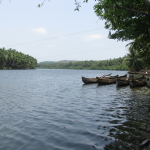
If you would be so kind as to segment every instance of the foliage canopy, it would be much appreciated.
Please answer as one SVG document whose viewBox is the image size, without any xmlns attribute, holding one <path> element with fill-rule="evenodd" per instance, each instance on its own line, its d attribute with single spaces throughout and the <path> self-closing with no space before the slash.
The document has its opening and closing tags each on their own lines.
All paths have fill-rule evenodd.
<svg viewBox="0 0 150 150">
<path fill-rule="evenodd" d="M 110 38 L 115 39 L 122 40 L 122 41 L 126 40 L 130 40 L 137 39 L 140 37 L 141 41 L 142 39 L 146 40 L 147 38 L 147 42 L 149 42 L 150 36 L 150 5 L 143 0 L 131 0 L 133 1 L 127 0 L 98 0 L 98 2 L 94 7 L 96 13 L 101 19 L 105 19 L 106 20 L 105 24 L 105 28 L 109 29 L 110 31 L 114 31 L 114 33 L 110 34 L 109 35 Z"/>
<path fill-rule="evenodd" d="M 37 60 L 31 56 L 23 54 L 24 53 L 19 52 L 14 49 L 10 49 L 6 50 L 5 48 L 0 48 L 0 69 L 33 69 L 37 67 Z"/>
<path fill-rule="evenodd" d="M 121 57 L 119 58 L 106 60 L 94 61 L 93 60 L 89 61 L 85 60 L 85 61 L 66 62 L 62 63 L 63 62 L 46 62 L 38 63 L 38 68 L 56 69 L 76 69 L 93 70 L 128 70 L 128 68 L 126 64 L 124 62 L 125 57 L 121 58 Z"/>
<path fill-rule="evenodd" d="M 105 20 L 105 28 L 110 30 L 109 37 L 109 38 L 123 41 L 130 40 L 134 40 L 134 46 L 135 46 L 137 50 L 139 50 L 141 54 L 146 55 L 147 55 L 147 51 L 149 54 L 150 48 L 150 1 L 148 0 L 131 0 L 133 1 L 127 0 L 97 0 L 98 2 L 94 7 L 95 12 L 100 18 Z"/>
</svg>

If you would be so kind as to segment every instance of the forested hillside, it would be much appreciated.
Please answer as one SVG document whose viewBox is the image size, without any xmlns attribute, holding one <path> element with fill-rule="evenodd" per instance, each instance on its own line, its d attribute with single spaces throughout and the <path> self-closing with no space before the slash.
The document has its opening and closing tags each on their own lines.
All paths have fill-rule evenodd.
<svg viewBox="0 0 150 150">
<path fill-rule="evenodd" d="M 125 57 L 119 58 L 106 60 L 96 61 L 91 60 L 89 61 L 82 61 L 62 63 L 56 62 L 58 63 L 38 63 L 38 68 L 56 69 L 79 69 L 96 70 L 128 70 L 128 68 L 126 64 L 124 62 Z"/>
<path fill-rule="evenodd" d="M 7 50 L 4 48 L 0 48 L 0 69 L 33 69 L 37 67 L 37 60 L 31 56 L 27 55 L 24 54 L 13 49 L 9 49 Z"/>
</svg>

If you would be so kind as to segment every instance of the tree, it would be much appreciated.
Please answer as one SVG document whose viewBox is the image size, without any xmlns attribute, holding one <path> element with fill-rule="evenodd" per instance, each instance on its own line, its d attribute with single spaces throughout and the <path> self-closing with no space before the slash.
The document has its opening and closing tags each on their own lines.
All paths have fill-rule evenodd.
<svg viewBox="0 0 150 150">
<path fill-rule="evenodd" d="M 139 51 L 136 50 L 134 44 L 135 44 L 133 41 L 129 48 L 129 55 L 128 53 L 125 59 L 125 62 L 131 71 L 139 71 L 145 67 L 145 63 L 143 58 L 141 56 L 139 52 Z"/>
<path fill-rule="evenodd" d="M 105 19 L 106 20 L 105 24 L 105 28 L 109 29 L 110 31 L 114 31 L 114 33 L 112 35 L 110 32 L 109 37 L 113 39 L 124 40 L 131 40 L 139 38 L 139 36 L 144 35 L 149 37 L 150 29 L 150 6 L 146 5 L 148 4 L 143 1 L 145 0 L 131 0 L 133 1 L 127 0 L 97 0 L 99 1 L 94 7 L 96 13 L 101 19 Z"/>
<path fill-rule="evenodd" d="M 101 19 L 105 19 L 105 28 L 111 31 L 109 33 L 109 38 L 111 39 L 115 39 L 124 41 L 129 40 L 134 40 L 136 47 L 138 46 L 140 47 L 136 50 L 142 51 L 144 56 L 146 51 L 149 51 L 150 47 L 150 0 L 131 0 L 133 1 L 127 0 L 98 0 L 98 2 L 94 7 L 95 12 L 100 18 Z"/>
<path fill-rule="evenodd" d="M 9 49 L 7 50 L 4 48 L 0 48 L 0 69 L 33 69 L 37 67 L 37 60 L 31 56 L 27 55 L 24 54 L 13 49 Z"/>
</svg>

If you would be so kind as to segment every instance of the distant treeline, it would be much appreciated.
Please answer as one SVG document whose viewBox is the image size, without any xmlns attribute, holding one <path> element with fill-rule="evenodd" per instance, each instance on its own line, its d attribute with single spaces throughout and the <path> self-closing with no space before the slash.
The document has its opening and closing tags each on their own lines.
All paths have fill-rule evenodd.
<svg viewBox="0 0 150 150">
<path fill-rule="evenodd" d="M 7 50 L 4 48 L 0 48 L 0 69 L 33 69 L 37 67 L 37 60 L 34 58 L 28 55 L 26 55 L 13 49 L 9 49 Z"/>
<path fill-rule="evenodd" d="M 38 63 L 38 68 L 55 69 L 77 69 L 94 70 L 128 70 L 128 68 L 124 61 L 125 57 L 119 58 L 106 60 L 96 61 L 91 60 L 89 61 L 82 61 L 70 62 L 64 63 L 60 62 L 52 63 L 44 62 L 46 63 L 40 62 L 42 63 Z"/>
</svg>

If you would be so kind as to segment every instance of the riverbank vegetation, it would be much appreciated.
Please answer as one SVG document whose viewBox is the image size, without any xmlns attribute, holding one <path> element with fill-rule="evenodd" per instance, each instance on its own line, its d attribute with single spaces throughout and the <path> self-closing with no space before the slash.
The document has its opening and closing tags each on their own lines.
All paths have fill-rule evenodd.
<svg viewBox="0 0 150 150">
<path fill-rule="evenodd" d="M 141 56 L 140 52 L 137 50 L 135 50 L 133 45 L 130 45 L 128 54 L 126 56 L 118 58 L 111 59 L 105 60 L 93 61 L 95 60 L 75 61 L 60 61 L 56 62 L 52 61 L 47 61 L 39 63 L 38 64 L 37 68 L 55 69 L 77 69 L 94 70 L 120 70 L 135 71 L 139 71 L 143 69 L 149 69 L 150 64 L 148 59 L 150 56 L 144 57 L 145 56 Z"/>
<path fill-rule="evenodd" d="M 4 48 L 0 48 L 0 69 L 33 69 L 37 67 L 37 60 L 31 56 L 23 54 L 24 53 L 19 52 L 14 49 L 7 49 L 7 50 Z"/>
<path fill-rule="evenodd" d="M 77 69 L 94 70 L 128 70 L 128 68 L 126 64 L 124 62 L 125 57 L 121 58 L 122 57 L 115 59 L 104 60 L 98 61 L 91 60 L 87 61 L 88 60 L 83 61 L 79 61 L 69 62 L 65 63 L 67 62 L 62 63 L 64 62 L 57 62 L 53 63 L 49 62 L 42 63 L 38 63 L 38 68 L 56 69 Z"/>
</svg>

